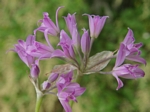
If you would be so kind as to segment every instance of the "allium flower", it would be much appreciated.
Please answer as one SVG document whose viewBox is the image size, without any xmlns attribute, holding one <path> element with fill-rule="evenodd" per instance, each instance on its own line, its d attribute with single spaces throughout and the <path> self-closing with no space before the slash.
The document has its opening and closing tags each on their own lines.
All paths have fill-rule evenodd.
<svg viewBox="0 0 150 112">
<path fill-rule="evenodd" d="M 47 58 L 51 57 L 51 55 L 54 50 L 54 49 L 48 46 L 46 46 L 46 45 L 41 43 L 34 40 L 34 42 L 30 45 L 27 46 L 26 51 L 26 52 L 32 56 L 39 58 L 41 58 L 47 56 Z"/>
<path fill-rule="evenodd" d="M 126 59 L 138 62 L 145 64 L 146 64 L 146 61 L 142 58 L 140 56 L 141 51 L 139 49 L 142 45 L 142 43 L 140 43 L 134 44 L 135 39 L 134 38 L 133 33 L 131 29 L 128 29 L 128 32 L 124 40 L 121 44 L 117 54 L 115 66 L 112 71 L 113 76 L 117 79 L 118 85 L 117 90 L 121 88 L 123 85 L 122 81 L 118 78 L 120 77 L 128 79 L 134 79 L 144 77 L 145 74 L 144 71 L 139 68 L 138 69 L 138 65 L 134 65 L 128 64 L 121 65 L 124 61 Z"/>
<path fill-rule="evenodd" d="M 49 46 L 46 46 L 46 45 L 39 42 L 35 41 L 35 36 L 33 35 L 29 35 L 31 36 L 28 36 L 26 41 L 26 45 L 25 49 L 28 54 L 34 57 L 41 58 L 47 56 L 47 58 L 51 57 L 52 53 L 54 52 L 54 48 Z"/>
<path fill-rule="evenodd" d="M 128 32 L 124 40 L 120 45 L 120 47 L 116 55 L 111 51 L 103 51 L 96 54 L 90 57 L 89 58 L 91 49 L 94 39 L 98 37 L 102 30 L 108 16 L 102 16 L 102 17 L 95 15 L 83 14 L 88 16 L 89 22 L 89 31 L 84 29 L 82 30 L 84 31 L 81 38 L 78 30 L 76 21 L 75 14 L 68 14 L 67 17 L 64 17 L 67 26 L 70 33 L 70 38 L 64 30 L 60 30 L 58 23 L 58 11 L 63 7 L 59 7 L 56 12 L 56 24 L 51 20 L 48 13 L 46 12 L 43 13 L 43 19 L 39 20 L 41 23 L 39 27 L 34 30 L 34 35 L 29 35 L 25 41 L 21 40 L 18 40 L 18 44 L 16 44 L 14 49 L 11 49 L 17 53 L 23 62 L 29 67 L 30 71 L 30 77 L 29 75 L 30 80 L 34 86 L 37 96 L 37 100 L 35 110 L 37 112 L 40 110 L 41 101 L 43 96 L 49 94 L 57 95 L 58 98 L 65 111 L 66 112 L 73 112 L 69 104 L 70 100 L 77 102 L 77 97 L 83 94 L 86 89 L 82 87 L 77 83 L 73 81 L 73 76 L 76 78 L 83 75 L 93 73 L 111 74 L 117 79 L 118 85 L 117 90 L 123 87 L 123 83 L 120 78 L 131 79 L 135 79 L 143 77 L 145 75 L 144 71 L 140 69 L 138 65 L 124 64 L 123 63 L 126 59 L 141 63 L 146 65 L 146 61 L 140 57 L 141 51 L 138 49 L 142 47 L 142 43 L 133 44 L 135 40 L 134 38 L 132 30 L 128 28 Z M 59 58 L 66 62 L 65 64 L 59 65 L 54 66 L 50 75 L 47 80 L 40 84 L 38 78 L 40 72 L 39 65 L 39 61 L 44 59 L 55 58 Z M 49 39 L 48 35 L 59 37 L 60 40 L 57 45 L 61 47 L 61 49 L 54 49 Z M 108 64 L 112 58 L 116 58 L 116 62 L 114 67 L 111 72 L 102 72 L 101 70 L 105 68 Z M 45 39 L 48 45 L 46 45 L 37 41 L 35 36 L 37 31 L 44 33 Z M 75 70 L 77 74 L 74 76 L 73 74 Z M 58 89 L 54 91 L 54 89 Z"/>
<path fill-rule="evenodd" d="M 86 15 L 87 15 L 89 19 L 89 24 L 90 32 L 90 36 L 93 38 L 97 38 L 104 26 L 105 22 L 108 17 L 109 16 L 102 16 L 102 17 L 95 15 L 83 14 Z"/>
<path fill-rule="evenodd" d="M 72 70 L 71 72 L 70 72 L 66 74 L 62 74 L 58 80 L 57 83 L 58 92 L 57 95 L 59 100 L 63 107 L 66 112 L 72 112 L 71 108 L 69 104 L 69 101 L 72 100 L 76 102 L 77 102 L 76 97 L 80 96 L 81 95 L 85 92 L 85 88 L 81 87 L 80 86 L 78 83 L 75 83 L 71 82 L 73 74 Z"/>
<path fill-rule="evenodd" d="M 49 34 L 53 36 L 57 36 L 60 31 L 58 23 L 58 16 L 57 18 L 58 14 L 58 11 L 63 7 L 59 7 L 56 12 L 56 26 L 51 19 L 49 17 L 48 13 L 46 12 L 43 13 L 43 19 L 39 21 L 42 23 L 40 27 L 38 27 L 35 31 L 34 29 L 34 33 L 36 33 L 36 31 L 40 31 L 46 33 L 46 35 Z"/>
<path fill-rule="evenodd" d="M 32 36 L 28 36 L 26 43 L 24 40 L 18 40 L 18 44 L 15 44 L 15 48 L 12 50 L 17 53 L 18 53 L 19 56 L 22 61 L 29 67 L 31 67 L 31 65 L 35 63 L 35 58 L 27 53 L 26 50 L 27 46 L 33 42 L 29 41 L 28 42 L 29 38 L 32 38 Z"/>
<path fill-rule="evenodd" d="M 66 22 L 66 24 L 71 35 L 73 34 L 73 29 L 76 24 L 75 13 L 74 14 L 70 15 L 72 14 L 68 14 L 66 18 L 65 16 L 64 18 Z"/>
<path fill-rule="evenodd" d="M 60 41 L 58 45 L 60 45 L 61 46 L 63 50 L 65 55 L 66 55 L 66 57 L 70 58 L 74 58 L 75 52 L 74 54 L 74 50 L 72 46 L 72 41 L 65 31 L 63 29 L 60 33 Z"/>
<path fill-rule="evenodd" d="M 82 51 L 86 56 L 87 52 L 88 54 L 90 50 L 90 37 L 88 31 L 89 30 L 84 30 L 84 32 L 81 39 L 81 47 Z"/>
<path fill-rule="evenodd" d="M 28 67 L 32 65 L 30 64 L 35 64 L 35 59 L 37 58 L 41 60 L 42 59 L 54 57 L 58 57 L 56 56 L 64 54 L 59 50 L 54 50 L 54 48 L 46 45 L 39 42 L 35 41 L 35 36 L 33 35 L 29 35 L 26 40 L 27 41 L 21 40 L 19 40 L 17 45 L 16 43 L 14 50 L 13 48 L 13 51 L 17 52 L 19 56 L 22 60 Z"/>
<path fill-rule="evenodd" d="M 115 77 L 118 83 L 118 85 L 117 90 L 121 88 L 122 86 L 123 88 L 123 83 L 119 78 L 119 77 L 127 79 L 135 79 L 139 78 L 144 77 L 145 74 L 144 71 L 139 68 L 138 69 L 138 65 L 125 64 L 123 65 L 118 67 L 114 67 L 112 71 L 113 76 Z"/>
<path fill-rule="evenodd" d="M 124 61 L 126 59 L 138 62 L 145 64 L 146 64 L 146 61 L 142 58 L 140 57 L 141 51 L 140 52 L 139 48 L 142 47 L 142 43 L 140 43 L 134 44 L 134 40 L 135 41 L 133 33 L 131 29 L 128 29 L 128 32 L 123 42 L 122 42 L 118 51 L 116 62 L 116 65 L 114 66 L 120 66 Z"/>
</svg>

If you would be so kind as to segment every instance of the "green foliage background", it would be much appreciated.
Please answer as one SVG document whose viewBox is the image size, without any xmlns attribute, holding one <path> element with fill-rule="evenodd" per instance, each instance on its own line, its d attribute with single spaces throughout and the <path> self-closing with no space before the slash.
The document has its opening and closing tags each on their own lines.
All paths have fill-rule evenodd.
<svg viewBox="0 0 150 112">
<path fill-rule="evenodd" d="M 33 30 L 37 27 L 37 21 L 42 18 L 42 12 L 49 12 L 50 17 L 55 21 L 55 13 L 56 9 L 60 6 L 66 6 L 59 13 L 59 23 L 61 27 L 66 29 L 65 23 L 62 17 L 67 15 L 69 13 L 73 14 L 75 11 L 79 29 L 80 28 L 88 28 L 88 21 L 87 17 L 81 15 L 84 13 L 101 15 L 107 15 L 109 17 L 103 30 L 98 39 L 94 43 L 93 49 L 91 54 L 94 54 L 103 50 L 113 50 L 113 51 L 119 47 L 119 43 L 123 40 L 127 32 L 127 28 L 130 27 L 134 32 L 136 42 L 143 42 L 142 55 L 147 61 L 147 66 L 141 66 L 144 70 L 146 74 L 144 78 L 135 80 L 123 80 L 124 84 L 124 87 L 118 91 L 116 91 L 117 83 L 114 77 L 110 75 L 103 75 L 95 74 L 88 76 L 83 76 L 81 85 L 87 87 L 87 92 L 79 98 L 79 102 L 73 106 L 73 111 L 80 112 L 149 112 L 150 98 L 150 75 L 149 77 L 150 69 L 149 59 L 150 53 L 150 43 L 150 0 L 82 0 L 0 0 L 0 112 L 34 112 L 35 100 L 35 94 L 34 89 L 28 78 L 29 71 L 25 64 L 18 58 L 17 54 L 10 52 L 6 54 L 6 50 L 11 49 L 18 39 L 25 39 L 29 34 L 33 34 Z M 55 109 L 59 108 L 57 98 L 50 95 L 46 96 L 42 105 L 41 112 L 63 112 Z M 47 62 L 45 61 L 41 63 L 42 74 L 48 73 L 55 64 L 60 63 L 55 60 L 50 60 Z M 43 35 L 39 32 L 38 37 L 39 40 L 44 42 Z M 114 59 L 108 68 L 104 70 L 109 70 L 113 67 Z M 42 81 L 48 77 L 45 75 L 41 75 Z M 54 45 L 57 42 L 53 39 L 52 40 Z"/>
</svg>

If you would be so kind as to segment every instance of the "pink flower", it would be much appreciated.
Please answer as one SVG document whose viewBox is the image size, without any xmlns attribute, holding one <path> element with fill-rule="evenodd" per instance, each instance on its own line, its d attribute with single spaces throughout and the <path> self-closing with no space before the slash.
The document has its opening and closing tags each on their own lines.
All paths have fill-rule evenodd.
<svg viewBox="0 0 150 112">
<path fill-rule="evenodd" d="M 138 65 L 125 64 L 123 65 L 122 65 L 118 67 L 114 67 L 112 71 L 113 76 L 115 77 L 118 83 L 118 85 L 117 90 L 121 88 L 122 86 L 123 88 L 123 82 L 121 81 L 119 77 L 127 79 L 135 79 L 139 78 L 144 77 L 145 74 L 144 71 L 139 68 L 138 69 Z"/>
<path fill-rule="evenodd" d="M 72 35 L 73 31 L 73 26 L 77 25 L 76 24 L 75 13 L 74 14 L 70 15 L 72 14 L 68 14 L 66 18 L 65 16 L 64 18 L 66 22 L 66 24 L 71 35 Z"/>
<path fill-rule="evenodd" d="M 49 14 L 46 12 L 43 13 L 43 18 L 44 19 L 40 20 L 41 24 L 42 25 L 35 30 L 34 29 L 34 33 L 36 33 L 36 31 L 40 31 L 46 33 L 46 35 L 49 34 L 53 36 L 57 36 L 60 31 L 58 23 L 58 16 L 57 18 L 58 14 L 58 11 L 63 7 L 59 7 L 56 12 L 56 26 L 54 23 L 49 17 Z"/>
<path fill-rule="evenodd" d="M 48 57 L 49 58 L 54 50 L 55 49 L 51 49 L 48 45 L 47 47 L 46 45 L 36 41 L 33 42 L 35 43 L 31 44 L 33 45 L 27 46 L 26 52 L 32 56 L 39 58 L 43 57 L 43 56 L 47 55 Z"/>
<path fill-rule="evenodd" d="M 122 64 L 124 61 L 126 59 L 138 62 L 145 64 L 146 64 L 146 61 L 142 58 L 140 57 L 141 51 L 139 49 L 142 45 L 142 43 L 134 44 L 135 39 L 134 38 L 133 33 L 131 29 L 128 29 L 128 32 L 124 40 L 121 44 L 117 54 L 115 66 L 112 71 L 113 76 L 117 79 L 118 85 L 117 90 L 121 88 L 122 86 L 123 88 L 123 83 L 119 78 L 119 77 L 129 79 L 135 79 L 139 78 L 144 77 L 145 74 L 144 71 L 139 68 L 138 69 L 138 65 L 124 64 L 123 66 Z"/>
<path fill-rule="evenodd" d="M 116 66 L 120 66 L 124 61 L 126 59 L 138 62 L 145 64 L 146 64 L 146 63 L 145 59 L 144 59 L 140 57 L 141 51 L 140 52 L 139 48 L 142 47 L 142 43 L 140 43 L 134 44 L 134 40 L 135 41 L 133 33 L 131 29 L 128 29 L 128 32 L 124 40 L 121 44 L 117 54 L 116 63 L 115 67 Z"/>
<path fill-rule="evenodd" d="M 75 17 L 75 12 L 74 14 L 70 15 L 72 14 L 68 14 L 67 17 L 64 17 L 65 20 L 69 31 L 72 37 L 73 44 L 74 46 L 79 47 L 80 45 L 80 36 L 77 29 L 77 25 Z"/>
<path fill-rule="evenodd" d="M 93 38 L 97 38 L 99 35 L 104 26 L 105 22 L 108 17 L 109 16 L 102 16 L 102 17 L 95 15 L 83 14 L 86 15 L 87 15 L 89 19 L 89 24 L 90 32 L 90 36 Z"/>
<path fill-rule="evenodd" d="M 30 37 L 29 35 L 26 41 L 26 42 L 23 40 L 18 40 L 18 44 L 15 44 L 15 48 L 12 50 L 17 53 L 22 61 L 29 67 L 31 67 L 31 65 L 35 63 L 35 57 L 32 56 L 26 52 L 27 46 L 31 44 L 32 44 L 34 39 L 33 40 L 34 37 L 30 35 Z"/>
<path fill-rule="evenodd" d="M 40 70 L 38 66 L 38 60 L 37 62 L 36 57 L 43 55 L 42 53 L 44 52 L 45 53 L 43 49 L 42 48 L 42 52 L 39 48 L 38 50 L 36 49 L 35 51 L 36 46 L 35 45 L 36 41 L 35 40 L 35 36 L 31 35 L 29 35 L 26 40 L 27 41 L 22 40 L 18 40 L 18 44 L 16 44 L 14 49 L 12 50 L 17 53 L 22 61 L 30 68 L 30 74 L 32 78 L 37 79 L 39 75 Z M 29 48 L 30 50 L 31 52 L 29 52 Z M 33 50 L 34 53 L 32 53 Z M 44 44 L 43 47 L 44 49 Z"/>
<path fill-rule="evenodd" d="M 72 41 L 65 31 L 63 29 L 60 33 L 60 42 L 57 44 L 61 46 L 63 50 L 65 55 L 66 55 L 66 57 L 70 58 L 74 58 L 75 53 L 72 45 Z"/>
<path fill-rule="evenodd" d="M 73 72 L 72 71 L 66 74 L 62 74 L 58 80 L 57 83 L 57 87 L 58 91 L 57 95 L 59 100 L 63 107 L 66 112 L 72 112 L 71 108 L 69 104 L 69 101 L 72 100 L 76 102 L 77 102 L 76 96 L 77 97 L 81 95 L 85 92 L 85 88 L 81 87 L 80 86 L 78 83 L 74 83 L 70 81 L 72 81 Z"/>
</svg>

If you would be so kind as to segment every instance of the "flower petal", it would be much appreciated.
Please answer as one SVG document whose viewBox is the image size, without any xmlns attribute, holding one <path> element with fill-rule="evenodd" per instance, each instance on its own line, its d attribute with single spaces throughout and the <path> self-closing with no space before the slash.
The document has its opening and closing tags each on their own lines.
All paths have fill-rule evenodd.
<svg viewBox="0 0 150 112">
<path fill-rule="evenodd" d="M 69 103 L 64 100 L 60 100 L 60 102 L 62 105 L 65 111 L 66 112 L 72 112 L 72 110 L 69 104 Z"/>
<path fill-rule="evenodd" d="M 142 63 L 146 65 L 146 60 L 142 58 L 138 55 L 128 55 L 126 58 L 126 59 L 131 60 L 137 62 Z"/>
<path fill-rule="evenodd" d="M 81 39 L 81 48 L 83 53 L 85 54 L 89 53 L 90 47 L 90 37 L 88 33 L 88 29 L 87 31 L 84 31 L 84 32 Z"/>
<path fill-rule="evenodd" d="M 118 87 L 115 89 L 118 90 L 122 87 L 123 87 L 123 83 L 118 77 L 116 74 L 113 74 L 113 75 L 116 79 L 118 83 Z"/>
<path fill-rule="evenodd" d="M 124 44 L 122 42 L 118 51 L 116 60 L 115 67 L 119 66 L 124 62 L 126 55 L 126 49 Z"/>
</svg>

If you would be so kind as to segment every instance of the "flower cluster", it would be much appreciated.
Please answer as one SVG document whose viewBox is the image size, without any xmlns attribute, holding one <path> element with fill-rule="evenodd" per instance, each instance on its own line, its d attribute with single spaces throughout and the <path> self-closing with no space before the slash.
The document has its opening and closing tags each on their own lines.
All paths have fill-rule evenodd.
<svg viewBox="0 0 150 112">
<path fill-rule="evenodd" d="M 31 81 L 35 87 L 35 89 L 38 95 L 36 96 L 43 96 L 49 94 L 53 94 L 57 96 L 60 102 L 64 108 L 66 112 L 70 112 L 72 111 L 68 101 L 72 100 L 77 102 L 76 97 L 80 96 L 85 92 L 85 88 L 81 87 L 80 86 L 77 81 L 78 76 L 82 76 L 86 74 L 96 73 L 100 73 L 104 74 L 109 73 L 117 79 L 118 85 L 117 90 L 123 86 L 123 82 L 118 78 L 120 77 L 129 79 L 133 79 L 140 78 L 144 76 L 144 71 L 139 68 L 139 65 L 123 64 L 126 59 L 144 64 L 147 62 L 140 56 L 141 52 L 139 49 L 142 45 L 142 43 L 133 44 L 135 40 L 134 38 L 132 30 L 128 28 L 128 32 L 124 40 L 120 45 L 120 47 L 117 53 L 110 51 L 103 51 L 94 55 L 90 57 L 90 52 L 92 48 L 93 41 L 98 37 L 104 26 L 108 16 L 103 16 L 83 14 L 88 17 L 89 21 L 89 30 L 83 28 L 83 34 L 81 35 L 79 34 L 75 14 L 69 14 L 64 18 L 67 27 L 70 34 L 67 34 L 65 30 L 60 29 L 58 22 L 58 12 L 63 7 L 59 7 L 56 12 L 56 24 L 50 19 L 48 13 L 46 12 L 43 13 L 43 19 L 39 20 L 40 26 L 34 30 L 34 35 L 29 35 L 26 40 L 27 41 L 22 40 L 18 40 L 18 44 L 15 45 L 13 51 L 17 53 L 22 61 L 29 67 L 30 71 L 30 77 Z M 52 70 L 47 80 L 45 81 L 39 86 L 38 78 L 40 73 L 39 62 L 51 58 L 55 57 L 65 61 L 66 63 L 63 65 L 56 65 Z M 116 62 L 114 68 L 109 72 L 103 72 L 100 70 L 104 69 L 113 58 L 116 58 Z M 36 36 L 37 31 L 43 32 L 47 45 L 37 41 Z M 52 46 L 48 36 L 58 37 L 59 39 L 56 49 Z M 57 89 L 57 92 L 54 92 L 55 89 Z"/>
<path fill-rule="evenodd" d="M 144 77 L 145 74 L 144 71 L 139 68 L 138 69 L 138 65 L 124 64 L 122 66 L 122 64 L 126 58 L 128 60 L 134 61 L 145 64 L 146 66 L 146 61 L 142 58 L 140 57 L 141 51 L 140 52 L 139 48 L 142 47 L 142 43 L 140 43 L 134 44 L 134 40 L 135 41 L 133 33 L 131 29 L 128 29 L 128 32 L 124 40 L 120 45 L 120 47 L 117 54 L 115 66 L 112 71 L 113 76 L 117 79 L 118 85 L 117 90 L 121 88 L 123 85 L 122 81 L 117 77 L 120 77 L 130 79 L 134 79 Z"/>
</svg>

